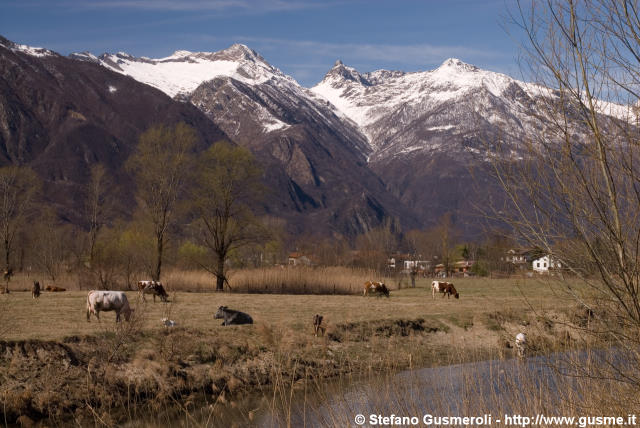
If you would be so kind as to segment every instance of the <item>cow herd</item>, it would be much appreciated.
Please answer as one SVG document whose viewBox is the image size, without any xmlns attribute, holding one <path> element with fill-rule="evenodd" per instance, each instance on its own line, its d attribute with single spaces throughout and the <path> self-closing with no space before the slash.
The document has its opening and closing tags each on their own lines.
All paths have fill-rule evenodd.
<svg viewBox="0 0 640 428">
<path fill-rule="evenodd" d="M 130 321 L 134 311 L 129 304 L 126 294 L 121 291 L 99 290 L 92 290 L 87 293 L 86 308 L 86 316 L 89 323 L 92 313 L 100 321 L 99 312 L 116 311 L 116 322 L 120 322 L 122 313 L 126 321 Z M 220 306 L 213 319 L 223 319 L 222 326 L 253 324 L 253 319 L 249 314 L 231 309 L 226 306 Z M 145 294 L 153 295 L 154 302 L 157 295 L 163 302 L 169 302 L 169 296 L 161 283 L 156 280 L 138 281 L 137 286 L 140 298 L 145 301 Z M 449 298 L 453 296 L 459 300 L 459 294 L 452 283 L 443 281 L 433 281 L 431 285 L 432 298 L 435 299 L 436 293 L 441 293 Z M 388 288 L 383 282 L 366 281 L 363 288 L 363 296 L 372 295 L 390 297 L 390 292 Z M 515 338 L 515 346 L 519 357 L 524 357 L 527 345 L 526 336 L 520 332 Z M 323 315 L 316 314 L 313 319 L 314 336 L 324 335 L 325 327 L 322 323 Z M 31 291 L 32 296 L 35 300 L 40 296 L 42 289 L 38 281 L 34 281 Z M 176 322 L 163 317 L 162 322 L 165 327 L 176 327 Z M 44 290 L 52 292 L 66 291 L 63 287 L 46 286 Z"/>
</svg>

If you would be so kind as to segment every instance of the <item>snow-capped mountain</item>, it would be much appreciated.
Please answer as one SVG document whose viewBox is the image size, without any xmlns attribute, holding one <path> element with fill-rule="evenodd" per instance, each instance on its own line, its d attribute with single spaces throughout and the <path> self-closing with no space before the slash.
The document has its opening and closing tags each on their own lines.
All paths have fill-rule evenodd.
<svg viewBox="0 0 640 428">
<path fill-rule="evenodd" d="M 13 42 L 1 36 L 0 37 L 0 43 L 3 47 L 12 51 L 26 54 L 32 56 L 37 57 L 58 56 L 58 54 L 50 50 L 39 47 L 34 47 Z"/>
<path fill-rule="evenodd" d="M 486 127 L 500 126 L 515 135 L 523 135 L 535 131 L 539 126 L 538 120 L 531 114 L 533 99 L 545 92 L 542 88 L 516 80 L 503 74 L 483 70 L 456 59 L 448 59 L 435 70 L 409 73 L 398 71 L 380 70 L 368 73 L 360 73 L 338 61 L 321 82 L 311 89 L 335 105 L 346 116 L 357 123 L 367 137 L 373 153 L 371 162 L 392 156 L 404 156 L 416 151 L 444 150 L 449 151 L 479 151 L 480 147 L 469 146 L 461 140 L 461 145 L 451 144 L 451 136 L 468 137 Z"/>
<path fill-rule="evenodd" d="M 180 95 L 188 95 L 192 92 L 202 83 L 222 76 L 229 77 L 247 84 L 261 84 L 271 79 L 294 80 L 269 64 L 256 52 L 241 44 L 235 44 L 227 49 L 217 52 L 192 52 L 184 50 L 180 50 L 167 57 L 158 59 L 152 59 L 144 57 L 138 58 L 122 52 L 115 54 L 103 54 L 98 59 L 101 64 L 113 70 L 130 76 L 137 80 L 155 87 L 173 97 Z"/>
<path fill-rule="evenodd" d="M 353 234 L 361 232 L 377 225 L 387 216 L 406 219 L 408 224 L 414 223 L 413 217 L 403 205 L 387 191 L 383 182 L 368 168 L 367 159 L 371 150 L 366 138 L 355 123 L 347 118 L 329 102 L 303 86 L 271 65 L 256 52 L 241 44 L 236 44 L 219 52 L 198 52 L 178 51 L 168 57 L 159 59 L 137 58 L 125 53 L 103 54 L 98 57 L 86 52 L 71 55 L 73 59 L 98 63 L 111 70 L 128 76 L 159 89 L 172 98 L 193 104 L 203 112 L 235 142 L 252 150 L 261 162 L 273 186 L 279 188 L 281 205 L 305 215 L 305 222 L 319 222 L 312 215 L 317 215 L 341 233 Z M 301 230 L 305 227 L 302 223 L 293 221 Z"/>
<path fill-rule="evenodd" d="M 453 213 L 461 234 L 468 236 L 477 231 L 474 205 L 485 205 L 500 193 L 491 181 L 486 160 L 494 141 L 499 140 L 518 155 L 523 140 L 547 131 L 536 103 L 554 96 L 549 89 L 519 81 L 503 74 L 483 70 L 456 59 L 448 59 L 433 71 L 409 72 L 382 70 L 362 74 L 338 61 L 319 84 L 310 89 L 304 88 L 245 45 L 234 45 L 219 52 L 177 51 L 163 59 L 137 58 L 125 53 L 96 55 L 86 52 L 69 55 L 77 62 L 91 62 L 154 87 L 180 102 L 193 104 L 235 142 L 252 150 L 263 166 L 269 186 L 273 191 L 267 213 L 287 217 L 293 233 L 304 232 L 320 224 L 340 233 L 351 235 L 370 229 L 389 216 L 404 220 L 405 226 L 418 225 L 425 227 L 447 212 Z M 15 44 L 12 49 L 32 56 L 43 52 Z M 617 110 L 617 106 L 603 102 L 602 109 Z"/>
<path fill-rule="evenodd" d="M 528 136 L 543 132 L 543 125 L 535 108 L 537 98 L 550 96 L 551 92 L 542 87 L 522 82 L 500 73 L 483 70 L 456 59 L 447 59 L 437 69 L 423 72 L 379 71 L 361 73 L 339 61 L 312 90 L 335 105 L 340 112 L 358 125 L 367 138 L 371 151 L 369 166 L 382 177 L 388 188 L 427 223 L 447 212 L 453 212 L 463 233 L 470 233 L 479 219 L 474 217 L 475 205 L 481 205 L 500 192 L 491 185 L 486 161 L 487 152 L 496 138 L 508 145 L 516 152 L 522 148 L 522 141 Z"/>
<path fill-rule="evenodd" d="M 176 51 L 170 56 L 161 59 L 137 58 L 125 53 L 106 54 L 96 57 L 89 53 L 72 54 L 73 58 L 97 62 L 114 71 L 128 75 L 139 81 L 156 87 L 171 97 L 183 100 L 190 100 L 218 122 L 231 121 L 226 127 L 230 136 L 243 139 L 246 124 L 240 127 L 237 119 L 230 113 L 234 110 L 227 103 L 238 95 L 245 99 L 247 87 L 262 93 L 259 100 L 244 100 L 237 102 L 244 108 L 251 109 L 242 121 L 251 120 L 253 132 L 246 136 L 254 139 L 256 133 L 267 133 L 285 129 L 301 121 L 284 112 L 288 107 L 306 110 L 311 119 L 328 121 L 331 128 L 344 134 L 356 149 L 366 155 L 369 148 L 356 126 L 336 117 L 335 108 L 309 90 L 300 86 L 295 80 L 271 65 L 255 51 L 242 44 L 235 44 L 225 50 L 214 52 L 202 52 Z M 244 90 L 231 97 L 226 93 L 224 103 L 211 100 L 211 89 L 220 90 L 223 83 L 227 86 L 231 83 Z M 214 81 L 208 87 L 196 92 L 201 84 Z"/>
<path fill-rule="evenodd" d="M 49 50 L 20 45 L 0 37 L 0 166 L 12 164 L 29 165 L 44 181 L 43 195 L 61 217 L 77 224 L 83 224 L 86 186 L 92 164 L 100 163 L 107 168 L 114 196 L 114 211 L 132 215 L 135 204 L 130 174 L 124 169 L 124 163 L 139 141 L 140 134 L 154 124 L 162 123 L 171 124 L 181 121 L 189 123 L 196 129 L 199 147 L 204 148 L 212 142 L 226 137 L 222 131 L 194 106 L 173 100 L 156 89 L 92 63 L 74 61 Z"/>
</svg>

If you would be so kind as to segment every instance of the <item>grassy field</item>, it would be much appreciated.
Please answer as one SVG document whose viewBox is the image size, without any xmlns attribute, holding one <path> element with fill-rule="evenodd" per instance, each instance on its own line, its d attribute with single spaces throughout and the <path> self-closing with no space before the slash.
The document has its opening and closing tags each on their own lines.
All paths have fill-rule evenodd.
<svg viewBox="0 0 640 428">
<path fill-rule="evenodd" d="M 564 328 L 564 322 L 576 312 L 575 301 L 562 294 L 562 283 L 537 280 L 455 279 L 460 299 L 431 296 L 429 279 L 419 279 L 416 287 L 392 290 L 390 298 L 355 295 L 302 295 L 171 291 L 169 304 L 138 301 L 137 293 L 126 292 L 136 312 L 133 322 L 114 323 L 114 312 L 101 313 L 101 322 L 86 322 L 86 291 L 46 292 L 36 301 L 24 290 L 0 296 L 0 416 L 13 424 L 46 419 L 53 425 L 72 423 L 79 425 L 117 425 L 174 407 L 187 415 L 203 407 L 202 396 L 213 410 L 259 394 L 279 394 L 285 403 L 301 385 L 375 374 L 391 373 L 404 369 L 514 356 L 513 339 L 516 333 L 525 330 L 534 354 L 576 345 L 578 338 Z M 256 324 L 225 327 L 212 317 L 220 305 L 250 313 Z M 312 336 L 312 319 L 315 313 L 324 315 L 327 329 L 323 338 Z M 160 322 L 165 316 L 177 322 L 177 328 L 164 328 Z"/>
<path fill-rule="evenodd" d="M 443 298 L 441 294 L 432 299 L 429 285 L 431 280 L 421 279 L 417 281 L 417 287 L 392 291 L 391 298 L 365 297 L 356 295 L 291 295 L 224 293 L 200 293 L 172 292 L 170 304 L 153 303 L 151 297 L 147 296 L 147 304 L 140 303 L 136 292 L 127 292 L 130 301 L 138 313 L 144 329 L 160 329 L 162 317 L 168 317 L 182 326 L 206 331 L 223 329 L 213 315 L 220 305 L 250 313 L 257 325 L 265 324 L 300 332 L 309 331 L 313 314 L 322 314 L 329 326 L 333 324 L 399 318 L 422 318 L 441 321 L 454 326 L 465 327 L 476 318 L 485 317 L 491 328 L 491 314 L 496 311 L 507 312 L 517 318 L 519 313 L 565 308 L 573 304 L 572 300 L 563 294 L 558 283 L 536 280 L 492 280 L 463 278 L 455 280 L 461 299 Z M 102 324 L 94 319 L 88 324 L 86 320 L 86 291 L 70 291 L 59 293 L 44 292 L 38 300 L 33 300 L 28 292 L 15 291 L 8 296 L 0 296 L 0 303 L 3 307 L 3 328 L 0 337 L 11 340 L 31 339 L 60 340 L 68 336 L 90 335 L 104 330 L 103 324 L 113 322 L 116 315 L 112 312 L 101 313 Z"/>
</svg>

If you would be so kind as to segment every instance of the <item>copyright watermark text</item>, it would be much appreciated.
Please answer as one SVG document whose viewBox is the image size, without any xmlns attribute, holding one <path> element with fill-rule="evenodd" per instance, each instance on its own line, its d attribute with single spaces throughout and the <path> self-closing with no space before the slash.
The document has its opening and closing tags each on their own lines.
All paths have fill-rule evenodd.
<svg viewBox="0 0 640 428">
<path fill-rule="evenodd" d="M 525 427 L 532 426 L 548 426 L 552 425 L 563 426 L 576 426 L 582 428 L 596 426 L 637 426 L 637 417 L 634 413 L 624 416 L 550 416 L 541 414 L 529 416 L 516 414 L 508 415 L 502 415 L 494 417 L 490 414 L 486 414 L 478 416 L 438 416 L 430 414 L 425 414 L 421 416 L 392 415 L 371 414 L 367 417 L 362 414 L 357 414 L 354 419 L 355 423 L 359 426 L 367 425 L 372 426 L 416 426 L 420 425 L 427 426 L 435 425 L 444 426 L 457 426 L 461 425 L 484 426 L 500 425 Z"/>
</svg>

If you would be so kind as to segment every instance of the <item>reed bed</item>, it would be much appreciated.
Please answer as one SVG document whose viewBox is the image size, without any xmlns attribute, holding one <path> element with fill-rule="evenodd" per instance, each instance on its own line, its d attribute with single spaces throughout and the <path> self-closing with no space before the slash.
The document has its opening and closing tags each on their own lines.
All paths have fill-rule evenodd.
<svg viewBox="0 0 640 428">
<path fill-rule="evenodd" d="M 391 289 L 398 289 L 401 283 L 396 279 L 382 276 L 374 270 L 370 269 L 335 267 L 294 267 L 275 267 L 235 270 L 229 271 L 228 278 L 231 292 L 253 293 L 304 294 L 337 294 L 342 295 L 361 294 L 363 285 L 367 280 L 383 281 Z M 171 291 L 211 291 L 215 289 L 215 277 L 210 273 L 203 271 L 174 271 L 167 272 L 164 281 Z"/>
</svg>

